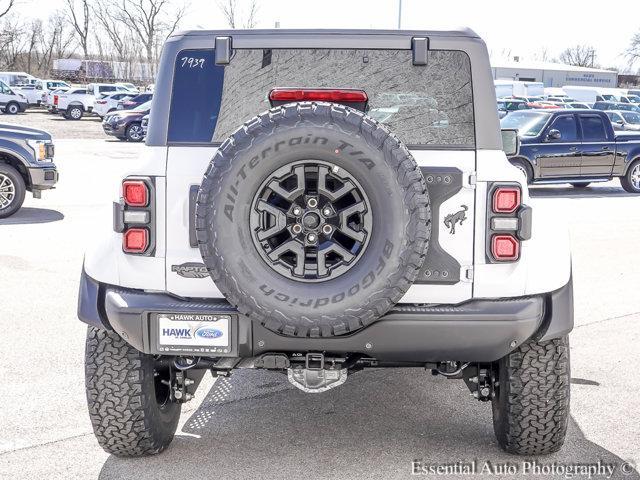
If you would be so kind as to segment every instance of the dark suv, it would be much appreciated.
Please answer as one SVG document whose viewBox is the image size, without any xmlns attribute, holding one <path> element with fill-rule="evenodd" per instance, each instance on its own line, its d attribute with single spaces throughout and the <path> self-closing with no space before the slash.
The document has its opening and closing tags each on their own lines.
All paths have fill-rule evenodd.
<svg viewBox="0 0 640 480">
<path fill-rule="evenodd" d="M 102 124 L 104 132 L 108 135 L 114 136 L 121 140 L 125 140 L 133 142 L 139 142 L 144 140 L 145 134 L 142 124 L 143 118 L 150 112 L 151 100 L 132 109 L 115 111 L 108 114 L 104 117 Z"/>
</svg>

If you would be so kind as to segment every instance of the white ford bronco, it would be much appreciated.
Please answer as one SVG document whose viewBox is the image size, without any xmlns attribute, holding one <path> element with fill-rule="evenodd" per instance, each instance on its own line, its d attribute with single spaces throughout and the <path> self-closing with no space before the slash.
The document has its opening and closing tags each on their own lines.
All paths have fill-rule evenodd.
<svg viewBox="0 0 640 480">
<path fill-rule="evenodd" d="M 120 194 L 113 207 L 113 224 L 85 258 L 79 296 L 78 318 L 89 325 L 86 346 L 86 389 L 91 420 L 99 443 L 108 452 L 123 456 L 153 455 L 168 447 L 176 430 L 182 403 L 191 399 L 206 370 L 223 377 L 240 368 L 280 370 L 294 386 L 313 394 L 344 384 L 351 372 L 367 368 L 423 367 L 438 375 L 463 380 L 477 400 L 491 402 L 497 441 L 507 452 L 530 455 L 557 452 L 564 440 L 569 412 L 569 333 L 573 325 L 571 264 L 567 232 L 533 210 L 524 175 L 506 160 L 517 145 L 513 131 L 501 135 L 488 54 L 484 42 L 472 31 L 401 31 L 255 30 L 184 32 L 170 36 L 163 49 L 151 112 L 145 156 L 119 186 Z"/>
</svg>

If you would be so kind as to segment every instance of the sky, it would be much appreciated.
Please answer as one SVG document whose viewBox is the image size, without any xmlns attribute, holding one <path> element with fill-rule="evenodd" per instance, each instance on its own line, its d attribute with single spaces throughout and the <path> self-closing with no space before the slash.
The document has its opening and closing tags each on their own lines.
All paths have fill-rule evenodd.
<svg viewBox="0 0 640 480">
<path fill-rule="evenodd" d="M 563 0 L 402 0 L 402 28 L 415 29 L 444 28 L 454 26 L 467 26 L 476 31 L 485 40 L 493 59 L 504 59 L 518 55 L 523 60 L 542 60 L 541 55 L 546 50 L 550 58 L 556 57 L 565 47 L 581 44 L 593 44 L 598 54 L 596 60 L 603 68 L 616 67 L 621 70 L 626 69 L 628 62 L 624 55 L 634 34 L 640 32 L 640 0 L 616 0 L 610 9 L 604 4 L 593 1 Z M 278 21 L 281 28 L 368 28 L 395 29 L 398 25 L 398 0 L 258 0 L 258 28 L 273 28 Z M 214 0 L 186 0 L 189 6 L 182 25 L 184 29 L 199 28 L 221 28 L 227 26 Z M 20 0 L 18 10 L 26 15 L 36 15 L 45 18 L 55 9 L 64 7 L 64 0 Z M 241 6 L 249 4 L 250 0 L 237 0 Z M 183 0 L 170 0 L 178 4 Z M 640 63 L 633 70 L 640 70 Z"/>
</svg>

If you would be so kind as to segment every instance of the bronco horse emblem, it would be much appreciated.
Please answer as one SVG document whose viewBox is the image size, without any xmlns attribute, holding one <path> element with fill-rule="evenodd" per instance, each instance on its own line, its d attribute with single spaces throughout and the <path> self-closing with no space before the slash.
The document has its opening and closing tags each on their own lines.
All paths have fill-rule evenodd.
<svg viewBox="0 0 640 480">
<path fill-rule="evenodd" d="M 463 222 L 466 219 L 466 212 L 469 208 L 465 205 L 461 205 L 462 209 L 455 213 L 447 215 L 444 220 L 444 225 L 451 230 L 449 230 L 450 235 L 456 233 L 455 227 L 458 222 L 461 226 Z"/>
</svg>

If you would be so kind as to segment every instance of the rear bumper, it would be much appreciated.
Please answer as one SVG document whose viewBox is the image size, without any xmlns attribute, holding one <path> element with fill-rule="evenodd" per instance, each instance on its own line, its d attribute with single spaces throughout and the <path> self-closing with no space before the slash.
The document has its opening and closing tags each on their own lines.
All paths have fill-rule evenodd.
<svg viewBox="0 0 640 480">
<path fill-rule="evenodd" d="M 104 285 L 92 280 L 83 270 L 79 295 L 78 316 L 80 320 L 96 327 L 114 330 L 136 349 L 146 353 L 160 354 L 151 338 L 153 312 L 218 314 L 231 315 L 238 340 L 237 351 L 239 357 L 248 358 L 267 353 L 321 352 L 338 354 L 357 353 L 383 361 L 406 362 L 433 362 L 449 360 L 483 362 L 492 362 L 504 356 L 532 337 L 543 340 L 559 337 L 568 333 L 573 327 L 573 296 L 572 281 L 558 291 L 543 295 L 509 299 L 474 300 L 455 306 L 429 307 L 406 304 L 400 304 L 376 322 L 350 335 L 332 338 L 300 338 L 283 336 L 272 332 L 237 312 L 229 303 L 221 299 L 183 299 L 161 293 L 153 293 Z"/>
</svg>

